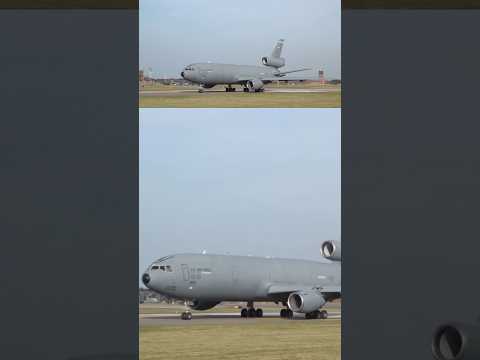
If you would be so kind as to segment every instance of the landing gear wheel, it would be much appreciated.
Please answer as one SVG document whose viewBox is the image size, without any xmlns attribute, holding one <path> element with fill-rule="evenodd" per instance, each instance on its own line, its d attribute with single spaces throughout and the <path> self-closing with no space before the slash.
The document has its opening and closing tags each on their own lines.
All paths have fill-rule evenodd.
<svg viewBox="0 0 480 360">
<path fill-rule="evenodd" d="M 286 309 L 286 318 L 291 319 L 295 318 L 294 317 L 293 311 L 290 309 Z"/>
<path fill-rule="evenodd" d="M 320 320 L 321 319 L 327 319 L 328 317 L 328 312 L 325 310 L 321 310 L 319 313 Z"/>
<path fill-rule="evenodd" d="M 256 317 L 256 310 L 254 308 L 250 308 L 249 310 L 248 308 L 248 317 Z"/>
<path fill-rule="evenodd" d="M 306 319 L 317 319 L 319 315 L 319 312 L 317 311 L 313 311 L 315 312 L 306 313 L 305 316 Z"/>
<path fill-rule="evenodd" d="M 246 87 L 244 87 L 243 90 L 245 92 L 249 92 L 249 89 Z"/>
<path fill-rule="evenodd" d="M 190 312 L 182 312 L 181 317 L 182 320 L 191 320 L 192 318 L 192 313 Z"/>
<path fill-rule="evenodd" d="M 288 309 L 281 309 L 280 314 L 281 318 L 285 318 L 286 316 L 286 310 Z"/>
<path fill-rule="evenodd" d="M 256 317 L 259 318 L 263 317 L 263 310 L 261 308 L 257 308 L 259 309 L 256 309 Z"/>
<path fill-rule="evenodd" d="M 242 309 L 240 314 L 242 318 L 246 318 L 248 316 L 248 312 L 246 308 L 244 308 Z"/>
</svg>

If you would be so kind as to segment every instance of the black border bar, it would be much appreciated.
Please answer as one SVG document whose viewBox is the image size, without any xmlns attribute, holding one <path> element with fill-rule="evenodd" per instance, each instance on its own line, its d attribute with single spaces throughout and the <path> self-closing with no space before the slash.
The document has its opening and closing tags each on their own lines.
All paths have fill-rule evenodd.
<svg viewBox="0 0 480 360">
<path fill-rule="evenodd" d="M 342 10 L 351 9 L 480 9 L 480 0 L 342 0 Z"/>
<path fill-rule="evenodd" d="M 4 0 L 0 2 L 0 9 L 138 9 L 139 7 L 139 0 L 62 0 Z"/>
</svg>

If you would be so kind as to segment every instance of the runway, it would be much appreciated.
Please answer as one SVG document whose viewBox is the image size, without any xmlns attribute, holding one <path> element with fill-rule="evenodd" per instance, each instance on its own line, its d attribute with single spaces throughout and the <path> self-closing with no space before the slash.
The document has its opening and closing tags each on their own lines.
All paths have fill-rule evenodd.
<svg viewBox="0 0 480 360">
<path fill-rule="evenodd" d="M 197 94 L 202 95 L 225 93 L 227 92 L 223 89 L 205 90 L 200 94 L 197 89 L 190 89 L 168 90 L 159 91 L 153 90 L 139 91 L 140 96 L 157 96 L 180 95 L 184 94 L 187 95 Z M 308 89 L 294 88 L 290 89 L 286 88 L 266 88 L 264 93 L 320 93 L 337 92 L 340 90 L 334 89 Z M 245 93 L 241 90 L 237 91 L 228 93 L 228 95 L 243 94 Z"/>
<path fill-rule="evenodd" d="M 231 323 L 246 324 L 254 322 L 260 322 L 264 319 L 278 319 L 284 321 L 289 321 L 285 319 L 281 319 L 278 312 L 265 312 L 262 318 L 241 318 L 239 313 L 193 313 L 193 317 L 191 321 L 181 320 L 179 313 L 159 314 L 139 314 L 139 322 L 140 326 L 171 325 L 207 324 L 218 324 Z M 328 319 L 305 320 L 304 314 L 295 313 L 293 320 L 314 321 L 325 321 L 341 319 L 341 312 L 329 312 Z"/>
</svg>

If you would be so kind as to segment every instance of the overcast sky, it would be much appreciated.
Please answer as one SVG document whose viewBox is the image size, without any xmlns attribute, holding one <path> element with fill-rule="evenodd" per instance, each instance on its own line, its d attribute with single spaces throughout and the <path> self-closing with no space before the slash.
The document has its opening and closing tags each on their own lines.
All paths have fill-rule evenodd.
<svg viewBox="0 0 480 360">
<path fill-rule="evenodd" d="M 169 254 L 185 252 L 199 253 L 205 249 L 207 253 L 269 256 L 320 260 L 320 243 L 327 239 L 340 240 L 340 109 L 140 109 L 140 275 L 153 260 Z"/>
<path fill-rule="evenodd" d="M 205 0 L 178 0 L 172 1 L 140 0 L 140 68 L 146 70 L 151 67 L 153 77 L 179 77 L 182 68 L 190 63 L 207 61 L 251 65 L 260 65 L 262 56 L 269 55 L 278 39 L 285 38 L 285 43 L 282 55 L 286 58 L 285 70 L 310 66 L 316 70 L 323 69 L 327 78 L 340 78 L 341 52 L 341 5 L 340 0 Z"/>
</svg>

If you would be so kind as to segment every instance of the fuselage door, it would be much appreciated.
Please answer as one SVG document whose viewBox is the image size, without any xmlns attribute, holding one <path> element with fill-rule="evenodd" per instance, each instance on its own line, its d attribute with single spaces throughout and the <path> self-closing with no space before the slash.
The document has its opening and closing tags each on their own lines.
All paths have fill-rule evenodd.
<svg viewBox="0 0 480 360">
<path fill-rule="evenodd" d="M 189 281 L 190 279 L 190 274 L 188 265 L 184 264 L 181 265 L 182 270 L 183 280 L 185 281 Z"/>
</svg>

